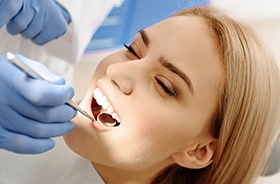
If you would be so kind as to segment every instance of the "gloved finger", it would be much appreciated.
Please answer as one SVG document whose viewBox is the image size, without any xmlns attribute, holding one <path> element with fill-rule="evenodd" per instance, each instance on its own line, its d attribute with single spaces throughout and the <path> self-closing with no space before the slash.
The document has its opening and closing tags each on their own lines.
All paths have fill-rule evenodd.
<svg viewBox="0 0 280 184">
<path fill-rule="evenodd" d="M 48 82 L 27 77 L 25 73 L 21 72 L 18 68 L 14 67 L 12 64 L 0 59 L 1 66 L 0 71 L 1 69 L 0 75 L 4 83 L 9 87 L 11 91 L 15 91 L 29 101 L 35 105 L 40 106 L 57 106 L 65 104 L 69 99 L 73 97 L 74 93 L 73 88 L 67 85 L 58 85 L 52 84 Z M 2 69 L 3 66 L 3 71 Z"/>
<path fill-rule="evenodd" d="M 46 20 L 45 23 L 46 23 L 40 33 L 31 40 L 32 42 L 38 45 L 43 45 L 51 41 L 60 37 L 66 33 L 68 23 L 66 21 L 61 14 L 57 15 L 58 14 L 54 14 L 48 17 L 51 20 Z M 53 28 L 56 28 L 56 31 L 53 31 Z M 52 19 L 55 21 L 49 21 L 52 20 Z"/>
<path fill-rule="evenodd" d="M 46 17 L 46 16 L 35 15 L 32 21 L 28 26 L 21 34 L 24 38 L 32 39 L 38 35 L 43 29 L 49 29 L 49 27 L 53 25 L 52 23 L 56 21 L 62 21 L 66 20 L 67 24 L 71 21 L 69 13 L 60 5 L 60 4 L 55 1 L 54 1 L 58 6 L 56 14 L 58 16 L 56 19 L 49 21 L 45 21 Z M 54 33 L 52 31 L 53 35 L 49 35 L 49 40 L 47 40 L 43 43 L 46 43 L 52 39 L 55 39 L 56 37 Z M 56 30 L 60 30 L 60 27 L 56 27 L 55 26 Z M 58 15 L 60 9 L 60 11 L 62 16 Z M 50 15 L 52 13 L 50 12 L 46 12 Z M 63 27 L 65 30 L 65 31 L 67 30 Z M 43 24 L 45 23 L 46 25 Z M 61 34 L 58 36 L 59 37 Z M 53 11 L 55 11 L 54 9 Z M 63 15 L 63 18 L 62 17 Z M 52 25 L 49 25 L 50 24 Z M 63 19 L 64 18 L 64 20 Z"/>
<path fill-rule="evenodd" d="M 19 113 L 23 116 L 33 120 L 40 121 L 38 122 L 50 123 L 55 122 L 60 123 L 69 121 L 77 115 L 77 111 L 68 105 L 63 105 L 52 107 L 45 107 L 35 106 L 27 101 L 23 98 L 17 95 L 13 97 L 13 101 L 16 103 L 11 103 L 10 105 L 13 110 Z"/>
<path fill-rule="evenodd" d="M 23 4 L 23 0 L 1 0 L 0 3 L 0 28 L 1 28 L 13 18 L 20 10 Z"/>
<path fill-rule="evenodd" d="M 37 121 L 49 123 L 52 122 L 58 122 L 56 123 L 69 121 L 71 119 L 76 116 L 77 112 L 77 111 L 68 105 L 65 104 L 51 107 L 52 106 L 38 106 L 33 104 L 29 101 L 17 93 L 17 91 L 12 88 L 6 87 L 7 90 L 1 91 L 0 92 L 0 98 L 2 95 L 1 103 L 6 105 L 10 107 L 15 111 L 23 116 Z M 1 109 L 0 112 L 2 113 Z M 2 85 L 4 84 L 3 82 Z"/>
<path fill-rule="evenodd" d="M 47 138 L 48 139 L 35 139 L 24 135 L 6 131 L 5 133 L 1 133 L 0 136 L 1 134 L 0 148 L 17 153 L 24 154 L 37 154 L 45 152 L 51 149 L 55 146 L 55 142 L 51 139 Z"/>
<path fill-rule="evenodd" d="M 51 107 L 62 105 L 64 104 L 70 99 L 74 96 L 74 92 L 73 88 L 67 85 L 55 85 L 44 81 L 32 79 L 28 78 L 28 82 L 21 82 L 20 80 L 12 79 L 16 84 L 15 89 L 26 99 L 35 105 L 40 106 L 53 106 Z"/>
<path fill-rule="evenodd" d="M 21 112 L 21 114 L 28 118 L 42 122 L 49 123 L 55 122 L 60 123 L 68 121 L 73 118 L 77 115 L 77 111 L 73 109 L 73 108 L 67 105 L 63 105 L 61 106 L 57 106 L 52 108 L 46 107 L 38 107 L 30 106 L 30 108 L 28 108 L 20 109 L 20 106 L 16 106 L 15 109 L 17 112 Z"/>
<path fill-rule="evenodd" d="M 61 84 L 65 84 L 65 80 L 64 78 L 53 73 L 44 65 L 40 63 L 33 60 L 27 58 L 19 54 L 16 54 L 17 57 L 22 61 L 33 69 L 37 72 L 40 73 L 41 76 L 49 82 L 54 84 L 61 85 Z"/>
<path fill-rule="evenodd" d="M 10 131 L 21 134 L 26 135 L 30 137 L 37 138 L 44 138 L 55 137 L 63 135 L 73 130 L 74 126 L 73 123 L 69 122 L 61 123 L 40 123 L 42 122 L 32 120 L 22 116 L 14 111 L 9 107 L 7 106 L 3 107 L 2 103 L 1 105 L 0 103 L 0 108 L 2 113 L 1 118 L 1 123 L 3 128 Z"/>
<path fill-rule="evenodd" d="M 23 31 L 28 27 L 34 16 L 34 11 L 28 10 L 30 11 L 25 11 L 24 6 L 23 9 L 20 10 L 16 16 L 15 16 L 8 22 L 6 27 L 8 32 L 12 35 L 16 35 L 22 32 Z"/>
<path fill-rule="evenodd" d="M 71 21 L 71 18 L 69 12 L 61 5 L 57 2 L 55 0 L 55 2 L 59 7 L 63 16 L 67 23 L 68 25 Z"/>
<path fill-rule="evenodd" d="M 21 32 L 22 37 L 26 38 L 27 39 L 32 39 L 38 35 L 41 31 L 43 29 L 44 23 L 44 18 L 46 17 L 42 16 L 34 16 L 34 17 L 28 26 L 25 30 Z"/>
<path fill-rule="evenodd" d="M 75 117 L 77 115 L 77 111 L 68 105 L 64 105 L 60 106 L 57 106 L 52 108 L 44 107 L 38 107 L 30 106 L 35 109 L 31 110 L 29 110 L 26 108 L 20 112 L 22 113 L 20 114 L 24 113 L 24 115 L 31 118 L 41 122 L 50 123 L 55 122 L 60 123 L 68 121 Z M 21 109 L 16 109 L 19 110 Z"/>
</svg>

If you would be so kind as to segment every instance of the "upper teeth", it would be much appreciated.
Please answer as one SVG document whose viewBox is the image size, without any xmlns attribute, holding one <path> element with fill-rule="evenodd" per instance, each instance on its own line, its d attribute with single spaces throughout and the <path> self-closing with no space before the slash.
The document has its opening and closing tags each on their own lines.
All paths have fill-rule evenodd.
<svg viewBox="0 0 280 184">
<path fill-rule="evenodd" d="M 113 117 L 113 118 L 119 122 L 120 122 L 120 119 L 117 114 L 114 110 L 112 106 L 109 102 L 106 97 L 98 87 L 94 89 L 93 93 L 93 97 L 95 98 L 98 105 L 102 106 L 103 110 L 107 111 L 105 112 L 109 114 Z"/>
</svg>

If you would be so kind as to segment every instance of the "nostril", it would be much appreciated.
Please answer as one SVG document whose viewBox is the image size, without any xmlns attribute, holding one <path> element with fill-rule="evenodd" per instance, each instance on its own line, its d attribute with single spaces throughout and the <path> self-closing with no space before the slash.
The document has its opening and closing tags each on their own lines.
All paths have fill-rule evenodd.
<svg viewBox="0 0 280 184">
<path fill-rule="evenodd" d="M 132 90 L 127 88 L 123 89 L 122 88 L 122 92 L 127 95 L 130 95 L 132 92 Z"/>
<path fill-rule="evenodd" d="M 112 83 L 118 87 L 124 94 L 128 95 L 132 93 L 132 88 L 133 90 L 132 86 L 132 83 L 128 81 L 123 81 L 118 83 L 114 80 L 112 80 Z"/>
</svg>

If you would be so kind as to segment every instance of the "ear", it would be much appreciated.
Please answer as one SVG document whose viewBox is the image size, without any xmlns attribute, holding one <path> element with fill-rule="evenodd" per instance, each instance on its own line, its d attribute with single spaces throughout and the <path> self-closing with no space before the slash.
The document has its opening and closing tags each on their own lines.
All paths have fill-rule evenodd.
<svg viewBox="0 0 280 184">
<path fill-rule="evenodd" d="M 185 148 L 176 153 L 171 156 L 176 163 L 181 166 L 187 168 L 194 169 L 198 169 L 203 168 L 207 166 L 213 162 L 213 157 L 216 150 L 217 141 L 215 140 L 216 141 L 212 141 L 206 144 L 198 144 L 194 146 L 192 147 L 194 148 Z"/>
</svg>

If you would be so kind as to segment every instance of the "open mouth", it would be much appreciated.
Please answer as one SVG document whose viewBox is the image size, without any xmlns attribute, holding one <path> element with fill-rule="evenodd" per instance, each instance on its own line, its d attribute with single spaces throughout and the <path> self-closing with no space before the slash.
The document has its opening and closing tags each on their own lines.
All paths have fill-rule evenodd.
<svg viewBox="0 0 280 184">
<path fill-rule="evenodd" d="M 99 88 L 95 88 L 93 92 L 93 96 L 91 104 L 91 107 L 92 113 L 97 121 L 98 122 L 108 127 L 116 127 L 120 125 L 120 119 L 115 111 L 113 107 Z"/>
</svg>

